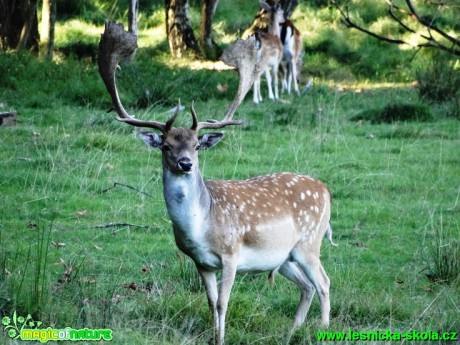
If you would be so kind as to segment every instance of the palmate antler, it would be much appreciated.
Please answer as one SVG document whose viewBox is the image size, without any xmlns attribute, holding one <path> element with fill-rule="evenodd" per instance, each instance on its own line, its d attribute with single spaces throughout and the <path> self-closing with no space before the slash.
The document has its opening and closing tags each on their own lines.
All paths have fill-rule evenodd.
<svg viewBox="0 0 460 345">
<path fill-rule="evenodd" d="M 178 106 L 174 115 L 165 123 L 154 121 L 146 121 L 138 119 L 128 114 L 124 108 L 119 97 L 117 88 L 115 75 L 119 61 L 123 58 L 131 55 L 137 47 L 137 36 L 125 31 L 122 24 L 117 24 L 109 21 L 105 26 L 105 30 L 101 37 L 99 47 L 98 60 L 99 72 L 112 99 L 113 108 L 118 114 L 117 120 L 137 127 L 144 127 L 156 129 L 165 134 L 170 129 L 179 112 L 180 106 Z M 193 123 L 191 129 L 198 131 L 202 129 L 215 129 L 222 128 L 229 125 L 240 125 L 244 121 L 232 119 L 235 112 L 254 82 L 254 77 L 256 70 L 256 48 L 254 38 L 246 40 L 238 40 L 224 51 L 221 59 L 226 64 L 237 68 L 240 80 L 236 97 L 230 105 L 227 113 L 221 121 L 213 121 L 199 122 L 192 101 L 191 110 Z"/>
</svg>

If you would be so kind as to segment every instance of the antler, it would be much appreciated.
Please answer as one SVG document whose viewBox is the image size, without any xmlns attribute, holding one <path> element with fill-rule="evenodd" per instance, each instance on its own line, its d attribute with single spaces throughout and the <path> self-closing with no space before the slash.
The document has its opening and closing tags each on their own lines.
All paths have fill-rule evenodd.
<svg viewBox="0 0 460 345">
<path fill-rule="evenodd" d="M 229 125 L 239 125 L 243 124 L 243 120 L 232 120 L 234 114 L 252 85 L 254 81 L 257 70 L 257 51 L 255 39 L 253 36 L 245 40 L 238 39 L 224 51 L 220 59 L 226 64 L 233 67 L 236 67 L 239 75 L 239 83 L 237 93 L 222 121 L 214 121 L 198 122 L 196 116 L 193 103 L 192 102 L 191 110 L 193 121 L 192 129 L 198 130 L 203 129 L 215 129 L 222 128 Z"/>
<path fill-rule="evenodd" d="M 112 99 L 113 107 L 119 116 L 116 120 L 138 127 L 144 127 L 157 129 L 164 133 L 169 129 L 173 122 L 179 111 L 179 106 L 176 111 L 173 116 L 166 124 L 155 121 L 147 121 L 139 120 L 128 114 L 124 108 L 119 97 L 116 82 L 115 74 L 120 60 L 124 57 L 130 56 L 137 47 L 137 36 L 130 33 L 124 30 L 123 24 L 118 24 L 108 21 L 105 25 L 105 30 L 101 37 L 99 45 L 98 59 L 99 73 L 103 80 L 108 92 Z"/>
<path fill-rule="evenodd" d="M 99 72 L 112 99 L 113 107 L 119 116 L 116 120 L 135 126 L 153 128 L 165 133 L 170 129 L 180 110 L 180 101 L 174 115 L 165 123 L 154 121 L 145 121 L 137 119 L 127 113 L 122 104 L 118 94 L 115 75 L 120 60 L 124 57 L 130 56 L 137 47 L 137 36 L 134 35 L 124 30 L 123 24 L 117 24 L 109 21 L 105 26 L 105 30 L 101 37 L 99 47 L 98 60 Z M 219 121 L 210 120 L 205 122 L 198 122 L 193 101 L 191 107 L 193 122 L 191 129 L 198 131 L 202 129 L 215 129 L 222 128 L 229 125 L 239 125 L 243 124 L 243 120 L 232 120 L 233 116 L 235 112 L 254 82 L 254 77 L 257 71 L 256 56 L 257 50 L 254 37 L 244 40 L 239 39 L 225 50 L 221 58 L 223 62 L 230 66 L 236 67 L 239 75 L 239 84 L 237 93 L 226 114 L 223 120 Z"/>
</svg>

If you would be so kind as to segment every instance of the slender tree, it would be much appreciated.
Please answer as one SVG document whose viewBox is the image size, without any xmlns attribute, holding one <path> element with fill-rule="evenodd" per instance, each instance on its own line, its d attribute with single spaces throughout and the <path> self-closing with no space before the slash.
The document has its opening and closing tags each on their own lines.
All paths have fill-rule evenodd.
<svg viewBox="0 0 460 345">
<path fill-rule="evenodd" d="M 138 36 L 138 22 L 139 4 L 138 0 L 130 0 L 129 2 L 128 19 L 128 31 L 133 34 L 137 36 Z M 136 49 L 127 59 L 128 62 L 132 62 L 135 59 Z"/>
<path fill-rule="evenodd" d="M 39 37 L 38 30 L 37 7 L 37 0 L 18 0 L 14 1 L 8 0 L 0 0 L 0 49 L 27 49 L 38 50 L 38 45 Z"/>
<path fill-rule="evenodd" d="M 57 5 L 57 0 L 43 0 L 42 9 L 41 27 L 40 34 L 39 56 L 41 59 L 52 58 L 54 47 L 54 38 L 56 17 Z"/>
<path fill-rule="evenodd" d="M 190 23 L 189 12 L 189 7 L 188 0 L 165 0 L 166 24 L 166 32 L 170 48 L 172 55 L 179 57 L 183 56 L 186 51 L 191 51 L 199 54 L 199 47 Z"/>
<path fill-rule="evenodd" d="M 221 55 L 222 51 L 212 39 L 212 23 L 213 19 L 219 0 L 203 0 L 202 13 L 201 17 L 200 38 L 200 43 L 203 53 L 206 58 L 215 59 Z"/>
</svg>

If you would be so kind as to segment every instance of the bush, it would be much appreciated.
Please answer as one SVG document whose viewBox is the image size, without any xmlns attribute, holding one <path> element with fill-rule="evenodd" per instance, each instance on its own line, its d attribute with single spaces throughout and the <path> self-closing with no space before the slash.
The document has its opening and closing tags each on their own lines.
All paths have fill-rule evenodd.
<svg viewBox="0 0 460 345">
<path fill-rule="evenodd" d="M 417 85 L 419 96 L 429 101 L 436 102 L 454 101 L 460 97 L 459 91 L 460 89 L 460 74 L 453 61 L 446 56 L 438 54 L 435 54 L 427 68 L 419 69 L 416 74 Z"/>
<path fill-rule="evenodd" d="M 451 103 L 451 106 L 449 112 L 448 110 L 448 115 L 454 117 L 458 119 L 460 119 L 460 92 L 459 92 L 456 97 Z"/>
<path fill-rule="evenodd" d="M 429 121 L 433 119 L 433 117 L 427 105 L 419 104 L 400 103 L 402 104 L 388 104 L 382 108 L 371 108 L 360 112 L 351 118 L 352 121 L 369 121 L 373 123 L 390 123 L 400 121 Z"/>
<path fill-rule="evenodd" d="M 427 278 L 433 282 L 451 284 L 460 284 L 460 242 L 452 237 L 443 233 L 441 229 L 435 229 L 434 239 L 428 252 L 427 259 L 426 258 L 428 273 L 426 274 Z"/>
</svg>

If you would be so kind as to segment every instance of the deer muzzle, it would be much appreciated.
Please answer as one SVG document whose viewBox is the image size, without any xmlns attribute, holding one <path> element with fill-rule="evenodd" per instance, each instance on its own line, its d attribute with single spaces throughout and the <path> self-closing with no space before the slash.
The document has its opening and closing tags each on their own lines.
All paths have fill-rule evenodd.
<svg viewBox="0 0 460 345">
<path fill-rule="evenodd" d="M 193 165 L 192 159 L 186 158 L 185 157 L 180 159 L 179 160 L 177 164 L 178 169 L 182 172 L 187 173 L 191 172 Z"/>
</svg>

